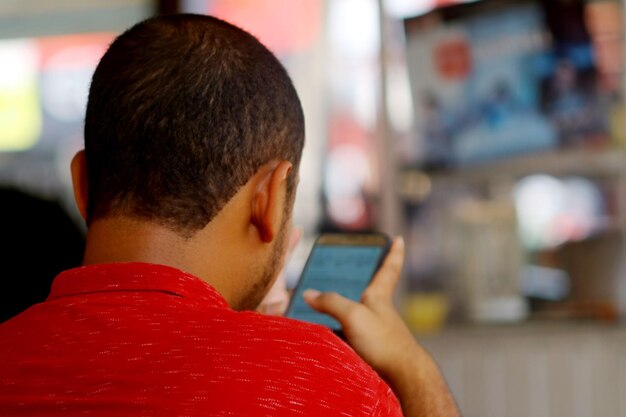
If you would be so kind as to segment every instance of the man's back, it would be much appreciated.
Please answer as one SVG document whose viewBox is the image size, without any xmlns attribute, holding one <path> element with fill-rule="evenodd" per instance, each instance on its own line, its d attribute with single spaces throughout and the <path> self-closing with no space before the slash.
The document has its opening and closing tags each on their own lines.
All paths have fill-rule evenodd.
<svg viewBox="0 0 626 417">
<path fill-rule="evenodd" d="M 101 59 L 92 77 L 85 119 L 85 149 L 78 152 L 70 163 L 76 204 L 88 227 L 83 266 L 56 277 L 49 299 L 0 326 L 0 416 L 35 415 L 134 416 L 138 415 L 217 416 L 332 416 L 401 415 L 397 399 L 376 372 L 391 382 L 407 416 L 457 417 L 456 407 L 442 376 L 427 352 L 419 346 L 391 303 L 400 274 L 405 248 L 398 238 L 359 303 L 333 293 L 306 292 L 304 298 L 311 307 L 338 320 L 353 350 L 323 328 L 247 312 L 260 304 L 284 264 L 304 139 L 304 116 L 296 90 L 279 60 L 252 35 L 215 17 L 195 15 L 167 15 L 140 22 L 117 37 Z"/>
<path fill-rule="evenodd" d="M 332 416 L 400 415 L 399 403 L 386 384 L 346 345 L 323 328 L 250 312 L 239 313 L 229 309 L 227 303 L 214 289 L 197 278 L 169 267 L 139 263 L 89 266 L 65 272 L 55 280 L 50 298 L 0 327 L 0 411 L 3 416 L 24 415 L 151 415 L 278 416 L 289 415 Z"/>
</svg>

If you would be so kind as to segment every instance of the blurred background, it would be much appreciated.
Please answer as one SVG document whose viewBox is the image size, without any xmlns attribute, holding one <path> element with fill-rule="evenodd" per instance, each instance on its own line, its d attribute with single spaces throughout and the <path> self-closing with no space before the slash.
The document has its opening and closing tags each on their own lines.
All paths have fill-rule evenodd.
<svg viewBox="0 0 626 417">
<path fill-rule="evenodd" d="M 294 222 L 304 227 L 305 236 L 287 269 L 288 286 L 294 286 L 316 235 L 322 232 L 380 230 L 407 240 L 405 275 L 396 301 L 408 324 L 441 365 L 464 416 L 626 416 L 626 270 L 623 241 L 626 230 L 626 184 L 624 84 L 624 5 L 622 0 L 481 0 L 470 2 L 421 0 L 109 0 L 0 0 L 0 188 L 12 191 L 2 194 L 3 262 L 25 266 L 61 244 L 61 236 L 69 235 L 80 252 L 76 230 L 85 230 L 73 203 L 68 163 L 83 143 L 82 126 L 90 75 L 112 38 L 139 20 L 159 13 L 190 12 L 215 15 L 249 30 L 279 56 L 293 78 L 306 112 L 307 136 Z M 52 227 L 62 221 L 52 217 L 27 235 L 38 244 L 10 244 L 34 217 L 15 193 L 47 202 L 46 212 L 60 209 L 69 220 L 64 233 Z M 9 299 L 9 274 L 2 277 L 2 300 Z"/>
</svg>

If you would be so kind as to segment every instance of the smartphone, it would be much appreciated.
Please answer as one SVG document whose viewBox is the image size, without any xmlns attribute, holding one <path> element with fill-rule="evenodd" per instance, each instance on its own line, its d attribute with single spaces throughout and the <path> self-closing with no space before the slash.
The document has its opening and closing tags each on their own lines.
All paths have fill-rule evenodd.
<svg viewBox="0 0 626 417">
<path fill-rule="evenodd" d="M 336 292 L 355 301 L 360 301 L 362 294 L 374 276 L 384 259 L 389 249 L 391 241 L 384 233 L 344 233 L 342 234 L 324 234 L 318 237 L 309 256 L 300 279 L 287 310 L 286 317 L 323 325 L 335 331 L 341 331 L 341 325 L 330 316 L 316 312 L 304 300 L 302 294 L 306 289 L 314 289 L 323 292 Z"/>
</svg>

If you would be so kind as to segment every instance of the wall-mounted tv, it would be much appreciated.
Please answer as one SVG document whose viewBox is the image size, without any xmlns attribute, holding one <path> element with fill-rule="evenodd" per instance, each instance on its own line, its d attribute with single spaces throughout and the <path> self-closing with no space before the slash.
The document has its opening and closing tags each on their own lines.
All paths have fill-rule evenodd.
<svg viewBox="0 0 626 417">
<path fill-rule="evenodd" d="M 424 15 L 406 19 L 407 61 L 414 103 L 420 163 L 433 168 L 473 164 L 512 155 L 572 146 L 602 146 L 608 143 L 614 132 L 610 116 L 612 106 L 621 101 L 620 88 L 603 88 L 595 54 L 596 44 L 588 28 L 590 20 L 588 6 L 581 0 L 485 0 L 481 2 L 445 7 Z"/>
</svg>

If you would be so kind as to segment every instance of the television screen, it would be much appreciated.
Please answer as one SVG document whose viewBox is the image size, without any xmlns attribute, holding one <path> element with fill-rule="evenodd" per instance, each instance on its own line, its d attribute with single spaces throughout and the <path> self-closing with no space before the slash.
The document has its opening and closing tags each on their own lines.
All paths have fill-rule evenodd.
<svg viewBox="0 0 626 417">
<path fill-rule="evenodd" d="M 420 162 L 428 167 L 442 167 L 469 164 L 519 154 L 587 143 L 605 143 L 609 136 L 609 127 L 606 120 L 607 104 L 598 90 L 597 75 L 591 38 L 585 24 L 583 3 L 579 1 L 553 1 L 509 0 L 505 1 L 489 1 L 440 9 L 428 14 L 406 20 L 407 59 L 416 116 Z"/>
</svg>

